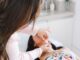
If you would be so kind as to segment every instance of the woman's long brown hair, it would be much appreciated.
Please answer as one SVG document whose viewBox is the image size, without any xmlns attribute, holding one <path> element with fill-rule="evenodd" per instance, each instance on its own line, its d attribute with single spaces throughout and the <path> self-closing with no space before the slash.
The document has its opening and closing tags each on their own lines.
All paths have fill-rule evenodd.
<svg viewBox="0 0 80 60">
<path fill-rule="evenodd" d="M 31 22 L 35 22 L 36 14 L 39 8 L 40 2 L 40 0 L 0 0 L 0 60 L 3 60 L 1 59 L 6 60 L 8 59 L 8 56 L 5 49 L 7 42 L 11 35 L 18 29 L 22 26 L 26 24 L 30 24 Z"/>
</svg>

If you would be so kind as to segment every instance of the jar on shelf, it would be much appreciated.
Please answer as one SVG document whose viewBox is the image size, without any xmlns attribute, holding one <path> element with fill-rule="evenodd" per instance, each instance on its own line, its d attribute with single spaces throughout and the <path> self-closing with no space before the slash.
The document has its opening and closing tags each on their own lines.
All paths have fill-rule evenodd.
<svg viewBox="0 0 80 60">
<path fill-rule="evenodd" d="M 55 0 L 56 10 L 58 12 L 65 12 L 66 10 L 66 0 Z"/>
<path fill-rule="evenodd" d="M 50 5 L 50 10 L 51 14 L 53 11 L 54 13 L 55 7 L 53 0 L 51 0 Z"/>
</svg>

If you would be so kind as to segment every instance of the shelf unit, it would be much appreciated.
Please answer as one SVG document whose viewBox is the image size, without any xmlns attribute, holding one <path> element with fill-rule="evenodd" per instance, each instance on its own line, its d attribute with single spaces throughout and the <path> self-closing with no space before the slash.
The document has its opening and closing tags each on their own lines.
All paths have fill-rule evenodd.
<svg viewBox="0 0 80 60">
<path fill-rule="evenodd" d="M 73 17 L 75 13 L 74 11 L 74 8 L 75 8 L 75 3 L 72 1 L 71 0 L 69 2 L 66 2 L 66 10 L 62 12 L 58 11 L 55 8 L 53 12 L 52 11 L 50 12 L 49 8 L 48 8 L 48 10 L 42 10 L 42 12 L 40 13 L 40 16 L 39 16 L 38 20 L 50 20 L 50 19 L 56 20 L 57 19 L 69 18 L 69 17 Z M 51 2 L 49 1 L 49 3 Z M 55 0 L 52 1 L 55 1 Z M 47 0 L 46 0 L 47 1 Z M 48 4 L 49 5 L 49 4 Z M 49 7 L 49 6 L 48 7 Z"/>
</svg>

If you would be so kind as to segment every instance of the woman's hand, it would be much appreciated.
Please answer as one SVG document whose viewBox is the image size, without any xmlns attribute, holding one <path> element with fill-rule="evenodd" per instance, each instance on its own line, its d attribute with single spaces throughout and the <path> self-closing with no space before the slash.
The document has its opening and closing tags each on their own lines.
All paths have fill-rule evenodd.
<svg viewBox="0 0 80 60">
<path fill-rule="evenodd" d="M 48 52 L 52 52 L 51 48 L 52 50 L 52 48 L 51 44 L 45 44 L 39 47 L 43 50 L 43 52 L 47 53 Z"/>
<path fill-rule="evenodd" d="M 51 51 L 52 47 L 50 43 L 48 41 L 48 35 L 46 31 L 44 30 L 39 30 L 35 36 L 33 36 L 33 39 L 35 43 L 37 46 L 42 48 L 43 52 L 47 52 Z"/>
<path fill-rule="evenodd" d="M 46 45 L 42 45 L 41 48 L 43 53 L 42 54 L 39 59 L 42 60 L 46 60 L 47 57 L 51 56 L 53 51 L 51 50 L 52 48 L 51 44 L 44 44 Z"/>
</svg>

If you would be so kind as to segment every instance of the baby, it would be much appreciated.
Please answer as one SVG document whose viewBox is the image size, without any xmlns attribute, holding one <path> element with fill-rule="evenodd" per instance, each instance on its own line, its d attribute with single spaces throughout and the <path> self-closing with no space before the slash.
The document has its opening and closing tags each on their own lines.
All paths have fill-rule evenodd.
<svg viewBox="0 0 80 60">
<path fill-rule="evenodd" d="M 62 46 L 61 46 L 57 48 L 55 44 L 50 44 L 53 42 L 49 42 L 49 37 L 46 31 L 39 30 L 35 36 L 33 36 L 33 39 L 37 47 L 38 46 L 39 47 L 45 44 L 45 45 L 49 46 L 49 47 L 48 51 L 47 49 L 45 53 L 44 51 L 40 58 L 40 60 L 78 60 L 77 56 L 71 51 L 69 49 Z M 56 48 L 57 49 L 54 49 L 54 45 Z M 44 47 L 44 49 L 45 49 L 45 48 Z"/>
<path fill-rule="evenodd" d="M 33 39 L 36 45 L 36 46 L 41 47 L 42 45 L 46 45 L 50 47 L 49 48 L 48 51 L 47 49 L 45 53 L 44 51 L 40 58 L 40 60 L 46 60 L 48 58 L 46 57 L 51 57 L 53 53 L 55 48 L 53 47 L 55 47 L 52 43 L 51 45 L 51 41 L 50 43 L 49 40 L 48 31 L 39 30 L 35 36 L 33 36 Z M 61 46 L 61 48 L 62 48 L 62 47 Z M 45 49 L 45 48 L 44 47 L 44 49 Z"/>
<path fill-rule="evenodd" d="M 48 50 L 52 49 L 52 47 L 48 39 L 48 35 L 47 31 L 40 30 L 35 34 L 37 35 L 33 36 L 33 39 L 36 45 L 36 46 L 41 47 L 39 46 L 45 45 L 50 46 L 50 49 Z"/>
</svg>

